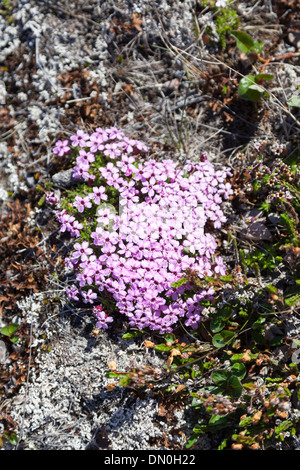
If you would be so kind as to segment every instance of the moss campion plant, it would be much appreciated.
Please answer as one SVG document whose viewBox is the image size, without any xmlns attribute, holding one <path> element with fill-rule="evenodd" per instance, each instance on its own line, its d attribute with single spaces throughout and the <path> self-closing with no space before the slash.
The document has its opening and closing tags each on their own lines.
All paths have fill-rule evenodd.
<svg viewBox="0 0 300 470">
<path fill-rule="evenodd" d="M 70 191 L 65 199 L 58 201 L 53 193 L 48 193 L 47 200 L 57 205 L 57 218 L 61 225 L 61 232 L 69 232 L 74 241 L 72 253 L 66 261 L 66 266 L 75 272 L 76 282 L 67 289 L 67 295 L 70 300 L 83 302 L 92 307 L 99 328 L 106 328 L 113 323 L 113 312 L 118 311 L 127 317 L 130 326 L 140 329 L 156 330 L 161 334 L 172 331 L 180 321 L 193 329 L 198 327 L 204 302 L 211 299 L 215 290 L 211 288 L 195 289 L 189 281 L 177 283 L 188 272 L 193 272 L 200 278 L 223 275 L 226 271 L 222 258 L 216 254 L 217 243 L 212 233 L 214 229 L 219 229 L 226 220 L 220 204 L 232 194 L 231 186 L 226 180 L 230 173 L 227 168 L 216 170 L 204 154 L 195 162 L 187 161 L 181 168 L 171 159 L 159 161 L 147 157 L 148 150 L 144 143 L 127 137 L 118 129 L 112 127 L 107 129 L 97 128 L 91 135 L 80 130 L 68 140 L 58 141 L 52 151 L 61 158 L 69 158 L 73 164 L 73 175 L 80 182 L 74 191 Z"/>
</svg>

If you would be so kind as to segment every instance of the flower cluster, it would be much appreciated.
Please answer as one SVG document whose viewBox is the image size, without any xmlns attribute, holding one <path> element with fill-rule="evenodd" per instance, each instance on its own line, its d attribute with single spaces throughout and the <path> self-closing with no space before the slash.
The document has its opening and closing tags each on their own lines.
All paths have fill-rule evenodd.
<svg viewBox="0 0 300 470">
<path fill-rule="evenodd" d="M 71 147 L 75 155 L 74 176 L 84 182 L 80 193 L 74 196 L 71 211 L 61 207 L 57 214 L 63 232 L 67 231 L 75 238 L 73 254 L 66 260 L 67 266 L 75 268 L 77 285 L 72 285 L 66 292 L 70 299 L 93 305 L 98 328 L 106 328 L 112 320 L 97 303 L 108 296 L 120 313 L 126 315 L 130 325 L 139 329 L 149 328 L 160 333 L 171 332 L 179 321 L 194 329 L 200 324 L 203 301 L 212 298 L 214 289 L 199 289 L 196 293 L 191 283 L 187 281 L 175 287 L 188 270 L 197 273 L 198 278 L 225 274 L 226 269 L 221 256 L 216 256 L 217 242 L 208 227 L 219 229 L 226 220 L 220 204 L 232 193 L 231 185 L 225 181 L 230 173 L 227 168 L 216 170 L 203 154 L 198 162 L 187 161 L 180 169 L 172 159 L 160 160 L 149 159 L 142 163 L 139 156 L 144 156 L 148 149 L 142 142 L 126 137 L 122 131 L 113 127 L 106 129 L 98 128 L 90 135 L 81 131 L 71 137 L 65 148 Z"/>
</svg>

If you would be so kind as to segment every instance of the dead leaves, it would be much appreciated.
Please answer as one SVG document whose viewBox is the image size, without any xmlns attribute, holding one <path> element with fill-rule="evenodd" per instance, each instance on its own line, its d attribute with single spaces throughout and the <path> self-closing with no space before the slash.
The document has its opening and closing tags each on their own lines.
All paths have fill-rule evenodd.
<svg viewBox="0 0 300 470">
<path fill-rule="evenodd" d="M 156 344 L 151 341 L 147 340 L 144 341 L 144 346 L 147 348 L 155 348 Z"/>
<path fill-rule="evenodd" d="M 96 80 L 90 83 L 89 76 L 89 71 L 84 69 L 80 69 L 69 72 L 67 72 L 58 76 L 63 88 L 67 90 L 62 98 L 60 98 L 60 103 L 63 105 L 67 105 L 67 110 L 78 109 L 81 117 L 90 121 L 94 121 L 98 116 L 100 108 L 99 97 L 100 92 Z M 78 91 L 78 98 L 74 96 L 74 86 Z"/>
<path fill-rule="evenodd" d="M 4 310 L 11 312 L 16 308 L 16 304 L 20 297 L 29 293 L 38 292 L 48 284 L 47 275 L 49 272 L 49 268 L 39 262 L 45 259 L 49 260 L 49 256 L 45 253 L 43 248 L 40 244 L 41 238 L 41 234 L 28 224 L 28 220 L 31 216 L 32 208 L 29 203 L 24 204 L 19 200 L 7 204 L 8 211 L 3 214 L 0 219 L 0 310 L 0 315 L 4 316 Z"/>
<path fill-rule="evenodd" d="M 113 17 L 112 19 L 110 28 L 112 32 L 116 35 L 121 35 L 119 34 L 126 33 L 133 34 L 135 29 L 138 33 L 142 31 L 143 21 L 140 14 L 133 12 L 132 17 L 130 22 L 119 19 L 117 17 Z"/>
<path fill-rule="evenodd" d="M 134 12 L 133 11 L 132 18 L 132 27 L 139 31 L 142 31 L 143 20 L 142 20 L 140 15 L 138 13 Z"/>
<path fill-rule="evenodd" d="M 174 348 L 172 349 L 167 361 L 167 366 L 170 367 L 173 362 L 174 357 L 179 356 L 183 355 L 182 354 L 178 349 Z"/>
</svg>

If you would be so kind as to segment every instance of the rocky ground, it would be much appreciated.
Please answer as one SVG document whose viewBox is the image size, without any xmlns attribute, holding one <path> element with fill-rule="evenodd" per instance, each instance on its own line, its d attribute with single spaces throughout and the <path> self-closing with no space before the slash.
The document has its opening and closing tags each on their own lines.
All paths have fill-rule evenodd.
<svg viewBox="0 0 300 470">
<path fill-rule="evenodd" d="M 1 207 L 0 245 L 0 327 L 16 322 L 20 325 L 18 343 L 0 341 L 0 433 L 16 433 L 15 441 L 3 443 L 5 447 L 40 450 L 102 449 L 125 450 L 182 449 L 193 426 L 193 418 L 180 402 L 167 411 L 151 392 L 138 395 L 129 389 L 116 387 L 111 391 L 107 375 L 109 361 L 115 361 L 121 371 L 131 364 L 142 364 L 146 353 L 148 364 L 159 368 L 164 361 L 154 350 L 145 350 L 143 343 L 121 339 L 126 329 L 121 323 L 116 331 L 102 332 L 96 337 L 91 334 L 94 322 L 88 312 L 71 308 L 64 296 L 64 258 L 68 249 L 61 237 L 52 209 L 42 204 L 43 189 L 52 181 L 62 193 L 67 182 L 60 173 L 67 168 L 52 152 L 54 143 L 73 134 L 79 129 L 93 130 L 97 127 L 117 126 L 129 136 L 143 141 L 149 146 L 152 156 L 174 158 L 180 161 L 198 156 L 205 151 L 216 165 L 225 165 L 237 170 L 245 164 L 241 151 L 263 142 L 276 152 L 281 146 L 299 148 L 300 113 L 285 105 L 299 87 L 300 5 L 298 0 L 248 0 L 234 3 L 240 20 L 240 28 L 264 42 L 263 63 L 239 51 L 233 36 L 226 36 L 226 47 L 220 47 L 220 37 L 210 10 L 194 0 L 99 1 L 63 0 L 56 2 L 45 0 L 2 0 L 0 4 L 0 200 Z M 239 99 L 237 91 L 240 77 L 254 68 L 258 71 L 272 74 L 274 78 L 268 86 L 270 97 L 260 105 Z M 198 449 L 214 449 L 214 439 L 205 434 L 198 444 Z M 240 223 L 239 214 L 228 204 L 227 212 L 232 225 Z M 289 325 L 297 335 L 300 330 L 299 319 L 296 314 Z M 269 236 L 260 225 L 258 237 Z"/>
</svg>

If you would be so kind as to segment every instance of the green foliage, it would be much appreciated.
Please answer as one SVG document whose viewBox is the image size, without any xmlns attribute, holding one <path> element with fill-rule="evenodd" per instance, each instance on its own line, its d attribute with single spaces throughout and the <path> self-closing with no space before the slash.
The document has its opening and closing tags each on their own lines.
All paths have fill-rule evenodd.
<svg viewBox="0 0 300 470">
<path fill-rule="evenodd" d="M 241 79 L 239 84 L 238 91 L 239 96 L 243 99 L 254 102 L 257 102 L 263 95 L 269 98 L 269 93 L 259 84 L 264 80 L 271 80 L 274 78 L 273 75 L 267 74 L 259 74 L 255 75 L 247 75 Z"/>
<path fill-rule="evenodd" d="M 236 398 L 240 397 L 242 390 L 242 386 L 241 381 L 246 374 L 246 369 L 243 363 L 236 362 L 231 366 L 230 370 L 217 370 L 213 372 L 211 378 L 213 382 L 218 388 L 213 393 L 225 393 L 230 396 Z"/>
<path fill-rule="evenodd" d="M 263 81 L 271 81 L 274 77 L 273 75 L 265 73 L 259 73 L 254 75 L 253 74 L 249 74 L 242 78 L 239 83 L 238 92 L 239 97 L 245 100 L 253 102 L 257 102 L 264 96 L 269 99 L 269 94 L 262 85 L 261 85 Z M 248 54 L 252 53 L 258 56 L 260 55 L 264 46 L 263 42 L 258 40 L 254 40 L 250 35 L 242 31 L 236 30 L 232 30 L 231 34 L 236 40 L 236 44 L 238 49 L 242 52 Z"/>
<path fill-rule="evenodd" d="M 16 330 L 19 328 L 19 324 L 17 323 L 13 323 L 11 324 L 6 326 L 1 329 L 0 332 L 2 335 L 7 336 L 12 343 L 14 343 L 18 342 L 19 339 L 17 335 L 15 335 Z"/>
<path fill-rule="evenodd" d="M 265 44 L 261 41 L 256 41 L 248 34 L 242 31 L 234 30 L 232 32 L 231 30 L 231 34 L 236 40 L 236 44 L 239 49 L 243 52 L 248 54 L 249 53 L 254 52 L 258 54 L 260 54 Z"/>
<path fill-rule="evenodd" d="M 13 6 L 10 2 L 9 0 L 2 0 L 2 6 L 0 9 L 0 16 L 1 16 L 6 20 L 7 24 L 11 24 L 14 23 L 15 20 L 14 19 L 11 15 L 11 13 Z"/>
<path fill-rule="evenodd" d="M 1 435 L 0 436 L 0 449 L 4 447 L 3 446 L 5 441 L 9 442 L 10 444 L 15 446 L 18 443 L 18 439 L 15 433 L 13 432 L 6 432 Z"/>
<path fill-rule="evenodd" d="M 212 340 L 213 345 L 217 348 L 221 348 L 227 345 L 233 340 L 234 336 L 234 331 L 224 330 L 214 335 L 214 336 Z"/>
<path fill-rule="evenodd" d="M 283 262 L 283 257 L 279 250 L 279 245 L 275 244 L 272 246 L 268 246 L 266 243 L 262 244 L 262 248 L 254 249 L 247 254 L 245 258 L 245 264 L 250 268 L 254 268 L 255 265 L 258 265 L 260 272 L 262 273 L 274 271 L 279 264 Z"/>
<path fill-rule="evenodd" d="M 229 8 L 220 9 L 216 18 L 215 22 L 216 26 L 216 30 L 219 36 L 221 47 L 226 48 L 226 40 L 229 35 L 233 30 L 239 26 L 240 21 L 237 13 L 234 9 L 227 7 Z"/>
</svg>

